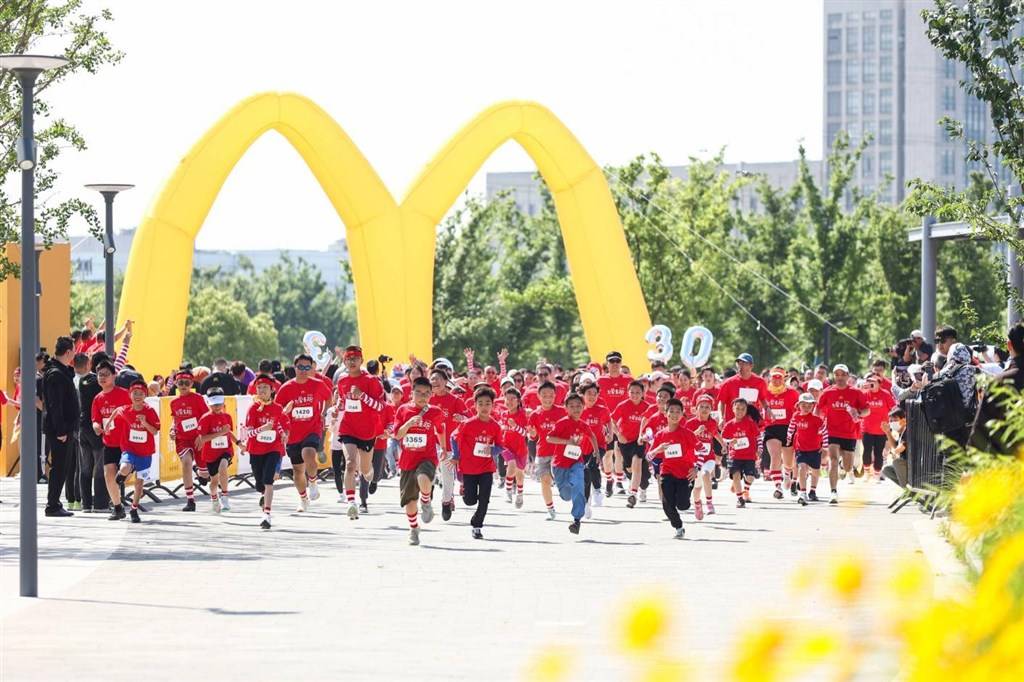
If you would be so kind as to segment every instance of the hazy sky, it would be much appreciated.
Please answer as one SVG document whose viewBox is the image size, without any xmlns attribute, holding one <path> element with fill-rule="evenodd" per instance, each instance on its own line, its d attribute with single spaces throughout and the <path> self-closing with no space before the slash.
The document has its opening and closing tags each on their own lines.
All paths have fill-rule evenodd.
<svg viewBox="0 0 1024 682">
<path fill-rule="evenodd" d="M 670 164 L 726 146 L 730 162 L 794 159 L 801 140 L 813 159 L 821 155 L 822 0 L 705 0 L 586 2 L 554 0 L 396 2 L 178 0 L 172 3 L 135 0 L 86 1 L 87 7 L 110 7 L 115 17 L 109 37 L 126 55 L 124 62 L 95 76 L 82 75 L 49 93 L 50 101 L 81 128 L 89 143 L 87 152 L 66 155 L 60 196 L 92 197 L 81 185 L 90 182 L 127 182 L 138 186 L 117 199 L 117 227 L 135 226 L 179 160 L 210 125 L 239 100 L 266 89 L 293 91 L 311 97 L 342 125 L 399 200 L 418 171 L 453 133 L 485 107 L 503 99 L 533 99 L 558 114 L 600 164 L 624 162 L 638 153 L 655 150 Z M 197 243 L 204 248 L 322 248 L 344 229 L 301 158 L 273 131 L 259 140 L 238 164 L 213 207 Z M 485 171 L 532 170 L 532 161 L 512 142 L 493 155 L 469 188 L 483 193 Z"/>
</svg>

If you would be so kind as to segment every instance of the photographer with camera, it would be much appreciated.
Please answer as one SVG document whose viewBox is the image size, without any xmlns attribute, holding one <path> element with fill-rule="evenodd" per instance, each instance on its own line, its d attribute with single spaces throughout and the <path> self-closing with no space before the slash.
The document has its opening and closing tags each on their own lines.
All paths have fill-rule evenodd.
<svg viewBox="0 0 1024 682">
<path fill-rule="evenodd" d="M 925 342 L 922 330 L 913 330 L 908 338 L 899 340 L 889 351 L 890 355 L 894 360 L 894 365 L 898 367 L 905 367 L 917 363 L 923 363 L 929 360 L 935 348 Z"/>
</svg>

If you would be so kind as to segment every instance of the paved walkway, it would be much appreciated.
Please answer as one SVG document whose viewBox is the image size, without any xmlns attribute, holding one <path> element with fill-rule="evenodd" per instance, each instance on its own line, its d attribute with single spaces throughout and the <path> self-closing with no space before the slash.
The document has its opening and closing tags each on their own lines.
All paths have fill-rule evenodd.
<svg viewBox="0 0 1024 682">
<path fill-rule="evenodd" d="M 576 538 L 567 532 L 568 503 L 558 501 L 559 521 L 546 521 L 537 484 L 528 480 L 526 506 L 518 512 L 496 493 L 481 542 L 471 539 L 464 505 L 447 525 L 438 516 L 423 532 L 421 547 L 407 546 L 407 524 L 392 480 L 371 497 L 371 513 L 351 522 L 329 488 L 308 514 L 292 514 L 297 498 L 290 484 L 278 483 L 274 530 L 261 532 L 255 492 L 232 495 L 233 512 L 214 517 L 204 496 L 197 514 L 180 513 L 180 503 L 154 504 L 141 525 L 108 522 L 103 515 L 79 514 L 69 519 L 40 519 L 40 599 L 17 598 L 17 480 L 3 479 L 0 488 L 0 678 L 6 682 L 49 679 L 105 680 L 193 678 L 210 680 L 519 679 L 532 654 L 553 643 L 575 650 L 573 679 L 627 679 L 634 673 L 616 646 L 614 627 L 632 589 L 656 588 L 678 615 L 670 646 L 717 667 L 726 659 L 739 628 L 758 617 L 845 623 L 859 632 L 868 626 L 822 597 L 794 603 L 788 591 L 793 570 L 839 546 L 857 551 L 874 566 L 884 567 L 896 557 L 914 551 L 936 553 L 934 537 L 922 541 L 921 515 L 909 509 L 892 516 L 884 507 L 896 492 L 890 484 L 841 484 L 842 505 L 801 508 L 790 498 L 774 501 L 765 482 L 755 483 L 754 504 L 740 511 L 724 487 L 715 494 L 720 513 L 699 523 L 686 515 L 687 540 L 676 541 L 656 499 L 630 511 L 620 496 L 604 504 Z M 875 656 L 869 670 L 890 679 L 896 667 L 890 656 Z"/>
</svg>

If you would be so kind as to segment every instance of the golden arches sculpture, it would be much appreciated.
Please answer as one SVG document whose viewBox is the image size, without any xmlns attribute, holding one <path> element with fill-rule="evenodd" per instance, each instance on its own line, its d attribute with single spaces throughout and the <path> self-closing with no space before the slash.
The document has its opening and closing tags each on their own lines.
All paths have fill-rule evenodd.
<svg viewBox="0 0 1024 682">
<path fill-rule="evenodd" d="M 619 350 L 636 368 L 645 365 L 647 345 L 643 337 L 651 323 L 621 225 L 603 173 L 573 135 L 550 111 L 536 103 L 513 101 L 497 104 L 482 112 L 447 143 L 413 183 L 401 205 L 396 202 L 364 156 L 336 121 L 309 99 L 292 93 L 263 93 L 244 100 L 222 117 L 188 152 L 144 216 L 130 252 L 118 318 L 136 320 L 131 362 L 144 374 L 163 373 L 181 362 L 195 239 L 215 199 L 233 167 L 255 140 L 272 128 L 284 136 L 304 159 L 345 225 L 354 283 L 360 343 L 370 352 L 405 357 L 411 352 L 424 359 L 432 357 L 433 276 L 436 226 L 490 154 L 511 138 L 532 157 L 553 195 L 589 353 L 595 360 L 611 349 Z"/>
</svg>

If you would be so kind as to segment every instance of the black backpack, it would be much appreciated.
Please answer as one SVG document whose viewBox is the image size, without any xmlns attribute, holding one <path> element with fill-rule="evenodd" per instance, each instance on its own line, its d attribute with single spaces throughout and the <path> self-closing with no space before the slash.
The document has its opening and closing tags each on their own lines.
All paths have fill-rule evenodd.
<svg viewBox="0 0 1024 682">
<path fill-rule="evenodd" d="M 954 376 L 947 376 L 938 379 L 925 386 L 920 393 L 921 407 L 926 421 L 931 432 L 935 434 L 946 434 L 964 426 L 973 420 L 973 412 L 964 404 L 960 388 Z"/>
<path fill-rule="evenodd" d="M 144 381 L 142 375 L 135 371 L 128 369 L 124 369 L 115 376 L 115 385 L 125 389 L 130 389 L 132 384 L 138 381 Z"/>
</svg>

